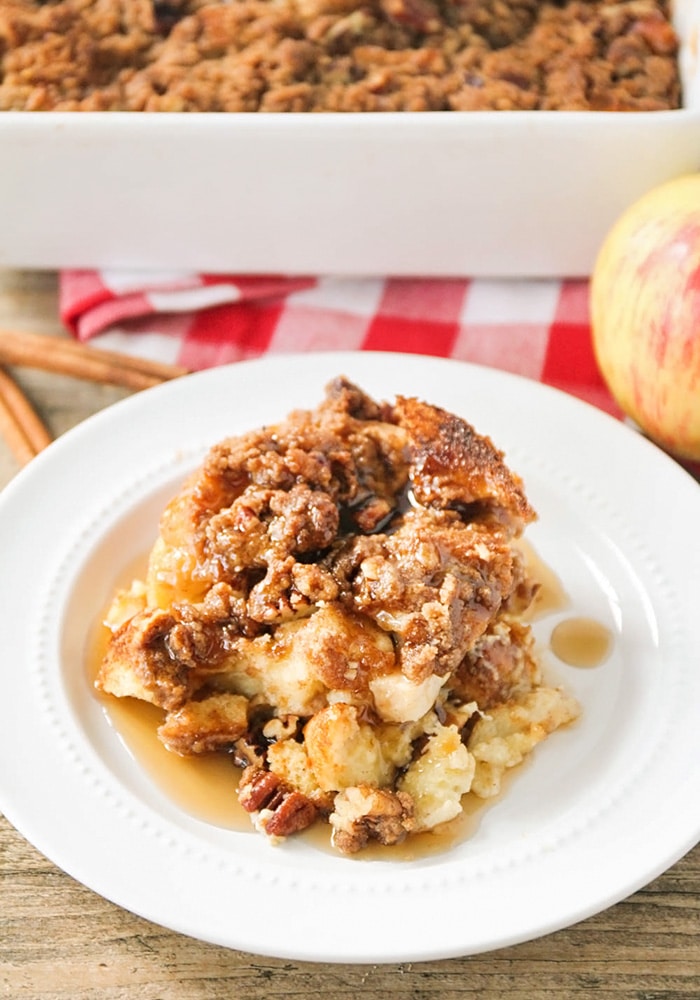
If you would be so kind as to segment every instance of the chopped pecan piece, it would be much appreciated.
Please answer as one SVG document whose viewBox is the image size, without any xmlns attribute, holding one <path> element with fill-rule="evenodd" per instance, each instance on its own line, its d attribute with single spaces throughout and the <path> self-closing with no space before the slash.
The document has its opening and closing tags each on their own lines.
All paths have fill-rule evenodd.
<svg viewBox="0 0 700 1000">
<path fill-rule="evenodd" d="M 264 831 L 269 836 L 279 838 L 287 837 L 308 827 L 314 822 L 317 816 L 317 810 L 314 804 L 299 791 L 289 791 L 284 796 L 273 814 L 264 820 Z"/>
<path fill-rule="evenodd" d="M 401 843 L 414 827 L 413 816 L 415 810 L 410 794 L 364 785 L 343 789 L 336 797 L 334 811 L 329 818 L 333 828 L 333 845 L 345 854 L 360 852 L 372 839 L 385 846 Z"/>
<path fill-rule="evenodd" d="M 317 819 L 318 811 L 314 803 L 303 794 L 291 788 L 276 775 L 259 767 L 251 766 L 244 770 L 239 784 L 238 795 L 242 807 L 256 818 L 255 826 L 271 838 L 285 838 L 310 826 Z"/>
</svg>

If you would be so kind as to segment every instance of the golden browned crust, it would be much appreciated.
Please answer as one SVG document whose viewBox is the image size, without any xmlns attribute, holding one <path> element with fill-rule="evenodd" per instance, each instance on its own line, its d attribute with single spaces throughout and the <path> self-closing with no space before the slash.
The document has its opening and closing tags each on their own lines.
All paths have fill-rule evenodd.
<svg viewBox="0 0 700 1000">
<path fill-rule="evenodd" d="M 503 527 L 519 534 L 528 522 L 535 520 L 535 513 L 524 494 L 522 481 L 505 465 L 503 452 L 496 448 L 488 437 L 480 435 L 465 421 L 441 409 L 412 398 L 398 397 L 394 410 L 398 424 L 406 430 L 408 438 L 409 476 L 415 498 L 423 506 L 463 510 L 474 521 L 495 516 Z"/>
<path fill-rule="evenodd" d="M 168 637 L 178 626 L 174 616 L 166 610 L 156 608 L 140 612 L 130 619 L 113 634 L 102 664 L 97 682 L 101 689 L 121 697 L 130 696 L 139 698 L 167 709 L 180 707 L 200 685 L 191 658 L 185 655 L 171 656 L 168 647 Z M 128 663 L 128 670 L 123 669 Z"/>
</svg>

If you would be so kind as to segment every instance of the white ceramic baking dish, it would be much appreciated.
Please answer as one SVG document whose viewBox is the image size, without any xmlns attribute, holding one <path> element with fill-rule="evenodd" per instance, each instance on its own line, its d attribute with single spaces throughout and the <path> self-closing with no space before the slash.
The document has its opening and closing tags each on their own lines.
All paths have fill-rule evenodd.
<svg viewBox="0 0 700 1000">
<path fill-rule="evenodd" d="M 519 276 L 580 276 L 588 274 L 604 233 L 623 209 L 646 190 L 671 177 L 700 168 L 700 0 L 676 0 L 675 21 L 682 43 L 683 109 L 646 113 L 549 112 L 478 112 L 355 114 L 0 113 L 0 266 L 36 268 L 91 267 L 340 274 Z"/>
</svg>

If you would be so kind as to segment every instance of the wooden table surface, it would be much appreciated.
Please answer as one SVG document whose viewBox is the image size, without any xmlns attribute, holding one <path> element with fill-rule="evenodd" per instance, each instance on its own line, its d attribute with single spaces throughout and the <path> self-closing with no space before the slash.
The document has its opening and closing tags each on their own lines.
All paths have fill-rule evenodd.
<svg viewBox="0 0 700 1000">
<path fill-rule="evenodd" d="M 473 997 L 534 1000 L 626 998 L 661 1000 L 700 997 L 700 846 L 631 898 L 575 926 L 529 943 L 479 956 L 441 961 L 379 965 L 328 965 L 270 959 L 198 942 L 154 925 L 111 904 L 67 876 L 35 850 L 0 815 L 0 996 L 17 1000 L 226 1000 L 295 997 L 431 1000 Z M 124 396 L 125 392 L 35 371 L 13 371 L 56 436 L 85 417 Z M 0 272 L 0 326 L 65 336 L 58 318 L 56 277 L 50 273 Z M 18 471 L 14 461 L 0 440 L 0 487 Z M 439 920 L 439 914 L 415 913 L 416 921 Z"/>
</svg>

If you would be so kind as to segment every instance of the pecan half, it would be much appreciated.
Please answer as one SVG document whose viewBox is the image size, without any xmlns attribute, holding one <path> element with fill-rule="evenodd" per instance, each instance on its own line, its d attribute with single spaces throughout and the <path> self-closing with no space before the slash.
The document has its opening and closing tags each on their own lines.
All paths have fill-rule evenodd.
<svg viewBox="0 0 700 1000">
<path fill-rule="evenodd" d="M 305 829 L 317 819 L 318 811 L 314 803 L 303 794 L 293 789 L 273 773 L 258 767 L 253 766 L 245 769 L 239 782 L 238 795 L 240 803 L 245 810 L 257 817 L 257 826 L 270 837 L 283 838 Z"/>
</svg>

